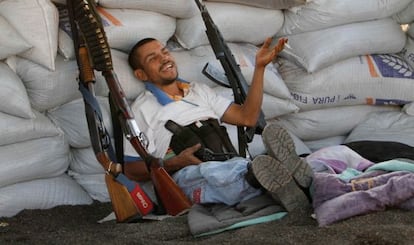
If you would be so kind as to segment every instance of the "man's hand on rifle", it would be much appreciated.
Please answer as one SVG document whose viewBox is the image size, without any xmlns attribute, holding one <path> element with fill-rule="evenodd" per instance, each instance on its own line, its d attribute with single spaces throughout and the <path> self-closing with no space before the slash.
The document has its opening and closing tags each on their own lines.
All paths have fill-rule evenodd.
<svg viewBox="0 0 414 245">
<path fill-rule="evenodd" d="M 201 148 L 201 144 L 196 144 L 196 145 L 189 147 L 183 150 L 180 154 L 175 157 L 177 159 L 171 159 L 172 162 L 167 163 L 170 165 L 174 164 L 175 165 L 180 169 L 186 166 L 191 165 L 197 165 L 201 163 L 202 161 L 193 154 Z"/>
<path fill-rule="evenodd" d="M 288 40 L 287 38 L 281 38 L 279 39 L 277 44 L 272 48 L 270 48 L 270 46 L 272 42 L 272 38 L 268 37 L 264 42 L 260 49 L 258 51 L 256 55 L 256 67 L 264 67 L 271 62 L 272 62 L 283 49 Z"/>
<path fill-rule="evenodd" d="M 203 162 L 193 154 L 201 148 L 201 144 L 196 144 L 196 145 L 189 147 L 184 150 L 178 155 L 167 160 L 164 160 L 164 167 L 168 172 L 172 173 L 185 167 L 191 165 L 197 165 Z M 139 160 L 137 161 L 131 161 L 127 164 L 124 165 L 125 171 L 126 176 L 131 179 L 137 181 L 145 181 L 150 180 L 150 176 L 147 168 L 144 161 Z"/>
</svg>

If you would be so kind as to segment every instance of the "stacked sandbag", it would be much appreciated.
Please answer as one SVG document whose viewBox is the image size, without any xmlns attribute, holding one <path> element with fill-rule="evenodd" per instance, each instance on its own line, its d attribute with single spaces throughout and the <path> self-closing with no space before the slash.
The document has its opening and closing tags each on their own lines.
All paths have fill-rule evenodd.
<svg viewBox="0 0 414 245">
<path fill-rule="evenodd" d="M 191 10 L 188 14 L 186 11 L 194 6 L 188 1 L 165 1 L 107 1 L 99 2 L 97 10 L 102 18 L 102 22 L 111 48 L 126 52 L 128 52 L 137 41 L 143 38 L 150 36 L 156 38 L 165 44 L 174 33 L 176 28 L 176 20 L 174 14 L 183 17 L 189 15 L 191 16 Z M 59 52 L 67 59 L 74 59 L 73 43 L 71 37 L 71 33 L 68 14 L 65 5 L 57 4 L 59 11 Z M 179 5 L 174 5 L 174 2 L 183 2 Z M 172 11 L 170 15 L 165 14 L 168 10 Z"/>
<path fill-rule="evenodd" d="M 322 146 L 320 140 L 344 140 L 351 130 L 359 123 L 365 120 L 367 114 L 379 110 L 400 110 L 400 107 L 385 107 L 389 105 L 405 105 L 414 100 L 414 96 L 412 92 L 414 75 L 413 69 L 403 56 L 401 52 L 407 44 L 407 35 L 396 20 L 398 15 L 402 20 L 407 6 L 412 5 L 412 0 L 394 1 L 349 1 L 345 4 L 341 1 L 314 0 L 306 4 L 284 10 L 285 21 L 279 32 L 274 36 L 275 42 L 280 36 L 289 38 L 288 45 L 281 53 L 275 64 L 292 95 L 295 103 L 300 109 L 300 113 L 280 116 L 276 121 L 286 126 L 306 142 L 315 143 Z M 309 121 L 311 125 L 303 125 Z M 313 149 L 317 148 L 309 145 Z"/>
<path fill-rule="evenodd" d="M 304 111 L 334 107 L 368 104 L 372 105 L 403 104 L 413 101 L 414 95 L 410 92 L 414 85 L 413 81 L 414 77 L 413 69 L 410 66 L 402 57 L 396 54 L 382 54 L 376 55 L 372 55 L 356 56 L 336 63 L 314 73 L 310 73 L 286 59 L 279 59 L 279 70 L 292 94 L 296 104 Z"/>
<path fill-rule="evenodd" d="M 204 1 L 215 2 L 221 2 L 232 3 L 250 6 L 261 8 L 274 9 L 286 9 L 300 5 L 302 5 L 306 3 L 308 1 L 304 0 L 258 0 L 254 1 L 246 0 L 206 0 Z"/>
<path fill-rule="evenodd" d="M 414 38 L 414 22 L 410 24 L 408 29 L 407 34 L 409 37 Z"/>
<path fill-rule="evenodd" d="M 58 44 L 57 45 L 58 25 L 58 12 L 56 8 L 50 0 L 38 0 L 40 1 L 22 0 L 15 1 L 9 0 L 0 1 L 0 15 L 15 28 L 15 29 L 30 46 L 31 48 L 23 52 L 16 53 L 19 56 L 28 59 L 41 65 L 51 70 L 55 70 L 55 60 Z"/>
<path fill-rule="evenodd" d="M 389 0 L 384 1 L 376 0 L 365 0 L 367 1 L 352 0 L 345 2 L 338 0 L 312 0 L 306 4 L 291 8 L 284 11 L 285 20 L 282 27 L 277 35 L 280 36 L 284 36 L 325 29 L 331 27 L 379 19 L 394 16 L 405 10 L 412 0 L 401 0 L 397 1 Z"/>
<path fill-rule="evenodd" d="M 303 1 L 271 1 L 267 0 L 257 1 L 223 0 L 203 1 L 203 2 L 212 19 L 218 28 L 224 40 L 228 45 L 248 84 L 251 84 L 255 63 L 255 56 L 259 46 L 268 37 L 275 35 L 283 24 L 283 14 L 282 9 L 306 3 Z M 191 18 L 177 19 L 177 26 L 173 41 L 176 43 L 174 47 L 180 46 L 172 51 L 178 65 L 179 76 L 189 81 L 205 83 L 221 94 L 229 98 L 234 99 L 232 90 L 219 85 L 208 78 L 201 72 L 207 63 L 214 69 L 216 73 L 224 75 L 224 71 L 221 64 L 217 59 L 210 45 L 206 32 L 206 26 L 199 12 Z M 290 93 L 278 71 L 272 65 L 266 67 L 264 82 L 264 96 L 262 109 L 266 120 L 279 116 L 299 111 L 298 107 L 294 104 Z M 264 149 L 260 136 L 255 136 L 249 147 L 252 156 L 263 153 Z M 236 131 L 234 127 L 226 125 L 234 145 L 237 147 L 238 140 Z"/>
<path fill-rule="evenodd" d="M 412 92 L 411 42 L 406 37 L 413 37 L 412 0 L 390 1 L 356 1 L 345 5 L 336 0 L 261 0 L 257 1 L 237 0 L 205 0 L 203 2 L 229 45 L 248 83 L 252 77 L 256 51 L 265 38 L 285 36 L 289 37 L 289 45 L 275 65 L 266 67 L 263 109 L 267 121 L 284 124 L 294 139 L 298 154 L 308 154 L 322 145 L 342 143 L 352 129 L 365 120 L 371 112 L 400 112 L 400 107 L 383 106 L 386 104 L 406 104 L 404 111 L 412 113 Z M 0 154 L 3 165 L 0 171 L 0 216 L 12 216 L 23 209 L 44 208 L 67 204 L 88 204 L 95 200 L 107 202 L 109 198 L 104 179 L 105 171 L 96 159 L 89 136 L 83 100 L 78 88 L 78 70 L 65 0 L 1 0 L 0 5 L 0 82 L 0 125 L 3 129 L 0 135 Z M 135 78 L 127 62 L 128 52 L 135 43 L 144 37 L 154 37 L 167 44 L 177 61 L 180 77 L 186 80 L 205 83 L 223 95 L 233 99 L 232 90 L 213 83 L 201 72 L 206 62 L 219 71 L 223 71 L 210 46 L 205 31 L 205 26 L 195 2 L 188 0 L 121 0 L 96 0 L 110 46 L 114 69 L 128 100 L 133 101 L 144 88 L 143 83 Z M 104 78 L 99 72 L 95 72 L 95 90 L 108 134 L 112 138 L 112 127 L 107 96 L 109 91 Z M 264 148 L 260 137 L 255 136 L 250 146 L 252 156 L 263 153 Z M 237 127 L 227 125 L 229 133 L 237 148 Z M 410 24 L 405 32 L 401 32 L 400 24 Z M 152 186 L 142 186 L 148 191 Z"/>
<path fill-rule="evenodd" d="M 318 109 L 306 111 L 302 111 L 298 113 L 281 116 L 270 120 L 270 122 L 280 124 L 291 131 L 306 143 L 308 141 L 314 141 L 339 136 L 345 136 L 356 126 L 360 123 L 363 122 L 370 113 L 381 111 L 399 111 L 402 109 L 397 106 L 382 106 L 360 105 L 353 106 L 346 106 L 334 107 L 322 109 Z"/>
<path fill-rule="evenodd" d="M 282 25 L 284 20 L 283 14 L 281 10 L 273 9 L 259 8 L 246 5 L 220 2 L 204 2 L 213 20 L 218 27 L 225 41 L 230 42 L 239 42 L 257 45 L 261 44 L 266 38 L 274 35 L 278 32 Z M 200 46 L 209 44 L 207 36 L 205 32 L 205 26 L 201 15 L 197 14 L 191 18 L 181 19 L 177 19 L 177 26 L 175 36 L 180 45 L 187 49 L 191 49 Z"/>
<path fill-rule="evenodd" d="M 404 48 L 401 53 L 401 54 L 406 62 L 414 69 L 414 22 L 409 25 L 406 25 L 407 40 Z"/>
<path fill-rule="evenodd" d="M 73 177 L 88 193 L 93 199 L 103 202 L 109 201 L 109 196 L 107 191 L 104 179 L 105 170 L 96 159 L 89 134 L 89 131 L 85 114 L 85 108 L 83 99 L 76 99 L 47 112 L 47 116 L 64 131 L 66 139 L 70 147 L 71 156 L 68 171 L 69 175 Z M 109 105 L 107 97 L 97 97 L 98 104 L 102 113 L 103 122 L 110 138 L 113 135 L 112 130 L 112 124 Z"/>
<path fill-rule="evenodd" d="M 16 57 L 7 61 L 12 66 L 13 66 L 17 73 L 22 79 L 26 88 L 33 108 L 41 112 L 44 112 L 81 97 L 78 87 L 79 87 L 77 78 L 79 72 L 76 60 L 65 60 L 63 56 L 59 54 L 56 56 L 55 71 L 51 71 L 29 60 Z M 117 73 L 118 78 L 126 93 L 129 99 L 135 98 L 144 88 L 143 84 L 135 79 L 132 71 L 129 67 L 127 61 L 127 54 L 121 51 L 113 50 L 112 55 L 113 66 Z M 95 92 L 97 95 L 108 96 L 108 87 L 104 78 L 100 73 L 95 71 Z"/>
<path fill-rule="evenodd" d="M 175 31 L 176 23 L 176 18 L 183 18 L 190 17 L 198 11 L 194 5 L 187 1 L 100 1 L 97 10 L 101 16 L 111 50 L 113 64 L 115 72 L 128 100 L 134 100 L 144 89 L 143 83 L 136 79 L 127 62 L 127 54 L 134 44 L 141 39 L 147 37 L 154 37 L 166 44 Z M 109 197 L 104 179 L 105 170 L 96 159 L 89 136 L 85 115 L 84 103 L 75 83 L 78 68 L 74 59 L 74 51 L 69 22 L 68 12 L 64 3 L 56 3 L 59 13 L 59 56 L 62 66 L 61 71 L 67 71 L 68 75 L 59 76 L 59 83 L 72 82 L 72 88 L 65 91 L 70 91 L 70 96 L 63 97 L 56 96 L 55 106 L 49 106 L 53 103 L 42 103 L 49 107 L 43 106 L 48 116 L 64 131 L 70 146 L 71 158 L 68 172 L 88 193 L 93 199 L 103 202 L 109 201 Z M 109 92 L 104 77 L 95 72 L 96 81 L 95 89 L 109 135 L 112 136 L 112 127 L 107 96 Z M 52 98 L 59 93 L 53 92 L 49 90 L 51 94 L 46 98 Z M 55 79 L 54 84 L 58 84 L 57 79 Z M 62 88 L 58 85 L 57 88 Z"/>
<path fill-rule="evenodd" d="M 4 62 L 0 62 L 0 81 L 2 85 L 1 94 L 2 101 L 0 115 L 0 157 L 1 168 L 0 175 L 0 217 L 10 217 L 25 209 L 37 209 L 50 208 L 58 205 L 81 204 L 90 204 L 92 200 L 86 192 L 72 179 L 65 174 L 69 164 L 69 148 L 62 131 L 43 114 L 31 109 L 29 99 L 22 81 Z M 51 183 L 64 181 L 65 185 L 50 186 Z M 34 195 L 37 193 L 42 195 Z"/>
<path fill-rule="evenodd" d="M 391 17 L 363 22 L 356 22 L 348 24 L 326 28 L 320 30 L 288 35 L 289 42 L 289 46 L 281 52 L 281 56 L 291 60 L 305 68 L 307 72 L 313 73 L 336 63 L 359 55 L 372 54 L 391 54 L 400 52 L 405 45 L 406 37 L 400 26 Z"/>
<path fill-rule="evenodd" d="M 147 1 L 125 0 L 99 0 L 99 5 L 106 8 L 131 9 L 136 9 L 145 11 L 149 11 L 162 14 L 176 18 L 184 19 L 185 18 L 190 18 L 197 14 L 197 8 L 193 1 L 183 0 L 169 0 Z"/>
<path fill-rule="evenodd" d="M 408 114 L 404 112 L 396 111 L 381 111 L 383 112 L 378 111 L 370 114 L 367 118 L 351 131 L 347 138 L 345 139 L 345 143 L 348 143 L 362 141 L 373 141 L 394 142 L 398 142 L 409 146 L 414 147 L 414 116 Z"/>
<path fill-rule="evenodd" d="M 93 201 L 88 194 L 71 178 L 66 173 L 69 163 L 69 148 L 63 132 L 42 113 L 32 107 L 32 102 L 25 83 L 16 71 L 13 60 L 20 59 L 35 63 L 44 70 L 51 71 L 55 70 L 55 59 L 57 51 L 57 10 L 50 1 L 8 1 L 0 1 L 0 29 L 2 34 L 0 38 L 0 101 L 0 125 L 2 129 L 0 133 L 0 160 L 1 164 L 0 179 L 0 217 L 8 217 L 13 216 L 25 209 L 42 209 L 51 208 L 58 205 L 70 205 L 89 204 Z"/>
<path fill-rule="evenodd" d="M 179 76 L 188 81 L 202 82 L 210 86 L 230 99 L 234 99 L 232 90 L 219 85 L 212 81 L 201 72 L 207 63 L 221 74 L 225 73 L 220 63 L 216 58 L 214 53 L 210 45 L 203 45 L 189 50 L 184 49 L 172 51 L 172 55 L 174 56 L 178 66 Z M 266 119 L 290 113 L 296 112 L 300 109 L 294 104 L 290 93 L 278 71 L 270 65 L 266 67 L 264 78 L 264 96 L 262 108 Z M 250 85 L 254 70 L 255 55 L 258 48 L 252 44 L 246 43 L 227 43 L 245 78 L 248 85 Z"/>
<path fill-rule="evenodd" d="M 92 199 L 90 197 L 79 184 L 66 174 L 62 174 L 55 177 L 37 179 L 10 185 L 0 188 L 0 217 L 11 217 L 23 210 L 28 209 L 49 209 L 57 206 L 66 205 L 88 205 L 92 203 Z"/>
<path fill-rule="evenodd" d="M 411 1 L 411 3 L 400 11 L 392 16 L 399 24 L 408 24 L 413 22 L 414 20 L 414 1 Z"/>
<path fill-rule="evenodd" d="M 106 202 L 110 201 L 109 196 L 104 177 L 106 171 L 96 158 L 89 134 L 89 131 L 85 114 L 85 108 L 83 99 L 76 99 L 47 112 L 47 116 L 55 123 L 61 127 L 65 134 L 68 143 L 70 147 L 70 161 L 68 169 L 68 174 L 85 189 L 92 199 L 102 202 Z M 97 96 L 97 102 L 101 111 L 102 121 L 112 146 L 113 150 L 114 144 L 112 122 L 108 97 Z M 140 183 L 145 191 L 155 200 L 155 194 L 152 193 L 152 187 L 150 183 Z M 108 153 L 112 152 L 107 147 Z"/>
</svg>

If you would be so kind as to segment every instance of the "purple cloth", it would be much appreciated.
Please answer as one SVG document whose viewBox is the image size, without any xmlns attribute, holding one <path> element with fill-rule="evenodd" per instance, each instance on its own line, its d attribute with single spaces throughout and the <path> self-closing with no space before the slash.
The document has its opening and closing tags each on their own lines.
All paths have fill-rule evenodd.
<svg viewBox="0 0 414 245">
<path fill-rule="evenodd" d="M 305 158 L 307 162 L 315 172 L 328 172 L 333 174 L 340 173 L 349 168 L 351 168 L 359 171 L 363 171 L 374 164 L 374 163 L 364 158 L 357 153 L 346 146 L 340 145 L 336 145 L 323 148 L 317 151 L 312 153 Z"/>
<path fill-rule="evenodd" d="M 338 178 L 337 175 L 325 173 L 316 173 L 313 181 L 313 185 L 315 190 L 313 196 L 313 208 L 317 208 L 325 202 L 338 196 L 354 191 L 360 191 L 367 190 L 371 188 L 385 184 L 391 177 L 404 175 L 411 172 L 398 171 L 394 172 L 376 171 L 371 171 L 373 172 L 364 173 L 353 179 L 349 181 L 351 182 L 346 182 Z"/>
<path fill-rule="evenodd" d="M 357 215 L 365 214 L 371 212 L 384 210 L 388 207 L 399 207 L 410 210 L 414 210 L 414 173 L 403 171 L 397 171 L 372 177 L 365 181 L 353 184 L 342 182 L 336 178 L 336 180 L 323 174 L 315 174 L 315 184 L 320 186 L 315 186 L 314 201 L 314 210 L 319 226 L 325 226 L 344 219 Z M 334 189 L 329 190 L 329 186 Z M 356 191 L 352 191 L 353 186 Z M 331 195 L 332 199 L 327 198 Z M 325 189 L 318 189 L 322 187 Z"/>
</svg>

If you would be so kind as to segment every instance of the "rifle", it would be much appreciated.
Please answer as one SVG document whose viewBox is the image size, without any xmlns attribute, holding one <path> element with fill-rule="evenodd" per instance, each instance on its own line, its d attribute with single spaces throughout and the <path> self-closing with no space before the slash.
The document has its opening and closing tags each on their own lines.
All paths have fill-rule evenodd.
<svg viewBox="0 0 414 245">
<path fill-rule="evenodd" d="M 105 127 L 100 109 L 95 97 L 94 87 L 95 79 L 94 72 L 89 61 L 89 56 L 86 43 L 82 35 L 77 28 L 75 17 L 75 10 L 72 1 L 68 1 L 67 4 L 70 20 L 73 39 L 76 52 L 76 57 L 79 69 L 79 88 L 82 93 L 84 100 L 86 117 L 92 146 L 98 161 L 106 171 L 105 177 L 105 181 L 117 222 L 126 222 L 134 220 L 151 212 L 153 208 L 153 203 L 142 190 L 137 183 L 131 181 L 124 176 L 122 172 L 122 166 L 118 163 L 114 163 L 111 158 L 111 147 L 110 138 Z"/>
<path fill-rule="evenodd" d="M 216 76 L 217 72 L 212 72 L 209 68 L 209 64 L 207 63 L 203 70 L 204 74 L 215 82 L 222 86 L 231 87 L 233 92 L 236 103 L 243 104 L 247 97 L 248 87 L 247 83 L 230 49 L 225 42 L 218 28 L 212 19 L 205 5 L 200 2 L 200 0 L 195 0 L 200 12 L 206 27 L 206 33 L 211 46 L 217 58 L 220 62 L 225 72 L 225 76 Z M 247 143 L 252 141 L 255 133 L 260 135 L 266 124 L 263 112 L 261 110 L 256 126 L 248 128 L 237 126 L 238 132 L 239 150 L 239 154 L 244 157 L 246 156 L 247 147 Z"/>
<path fill-rule="evenodd" d="M 144 143 L 146 140 L 145 136 L 139 129 L 129 105 L 112 66 L 112 59 L 110 50 L 100 16 L 97 12 L 95 4 L 93 0 L 67 0 L 75 46 L 75 50 L 80 50 L 77 54 L 78 66 L 80 70 L 80 84 L 87 84 L 87 89 L 93 96 L 94 70 L 100 71 L 105 78 L 109 91 L 109 98 L 115 108 L 115 112 L 114 118 L 118 119 L 125 137 L 131 144 L 145 162 L 149 172 L 157 194 L 167 213 L 171 215 L 179 215 L 184 213 L 191 207 L 191 203 L 171 177 L 163 167 L 162 160 L 154 157 L 149 154 Z M 106 170 L 115 177 L 117 181 L 124 185 L 130 191 L 135 204 L 138 208 L 142 216 L 149 213 L 153 207 L 153 203 L 139 187 L 138 183 L 131 186 L 131 182 L 126 176 L 122 174 L 122 166 L 115 163 L 116 171 L 112 171 L 114 164 L 108 164 L 108 160 L 107 151 L 104 144 L 99 144 L 100 139 L 104 136 L 108 136 L 102 130 L 102 123 L 96 123 L 96 110 L 91 112 L 89 104 L 85 107 L 88 118 L 88 126 L 90 130 L 91 138 L 97 158 Z M 118 193 L 118 189 L 110 193 L 111 200 L 114 207 L 114 211 L 119 213 L 125 208 L 122 202 L 118 202 L 121 194 L 123 199 L 127 199 L 124 192 Z M 110 188 L 117 188 L 114 182 L 110 182 Z M 91 96 L 84 96 L 85 102 Z M 127 213 L 133 214 L 132 209 Z M 79 31 L 80 37 L 76 37 Z M 111 191 L 108 185 L 108 191 Z M 125 200 L 130 203 L 130 200 Z"/>
</svg>

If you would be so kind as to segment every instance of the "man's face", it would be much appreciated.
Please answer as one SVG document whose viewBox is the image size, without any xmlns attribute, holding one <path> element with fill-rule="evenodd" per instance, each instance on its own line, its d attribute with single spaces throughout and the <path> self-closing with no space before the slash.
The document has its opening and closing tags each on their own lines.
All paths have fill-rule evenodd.
<svg viewBox="0 0 414 245">
<path fill-rule="evenodd" d="M 153 82 L 156 86 L 161 86 L 170 84 L 176 80 L 178 76 L 178 73 L 175 61 L 168 49 L 164 46 L 158 41 L 152 41 L 145 44 L 138 49 L 139 59 L 142 69 L 140 69 L 141 77 L 137 75 L 139 79 Z"/>
</svg>

